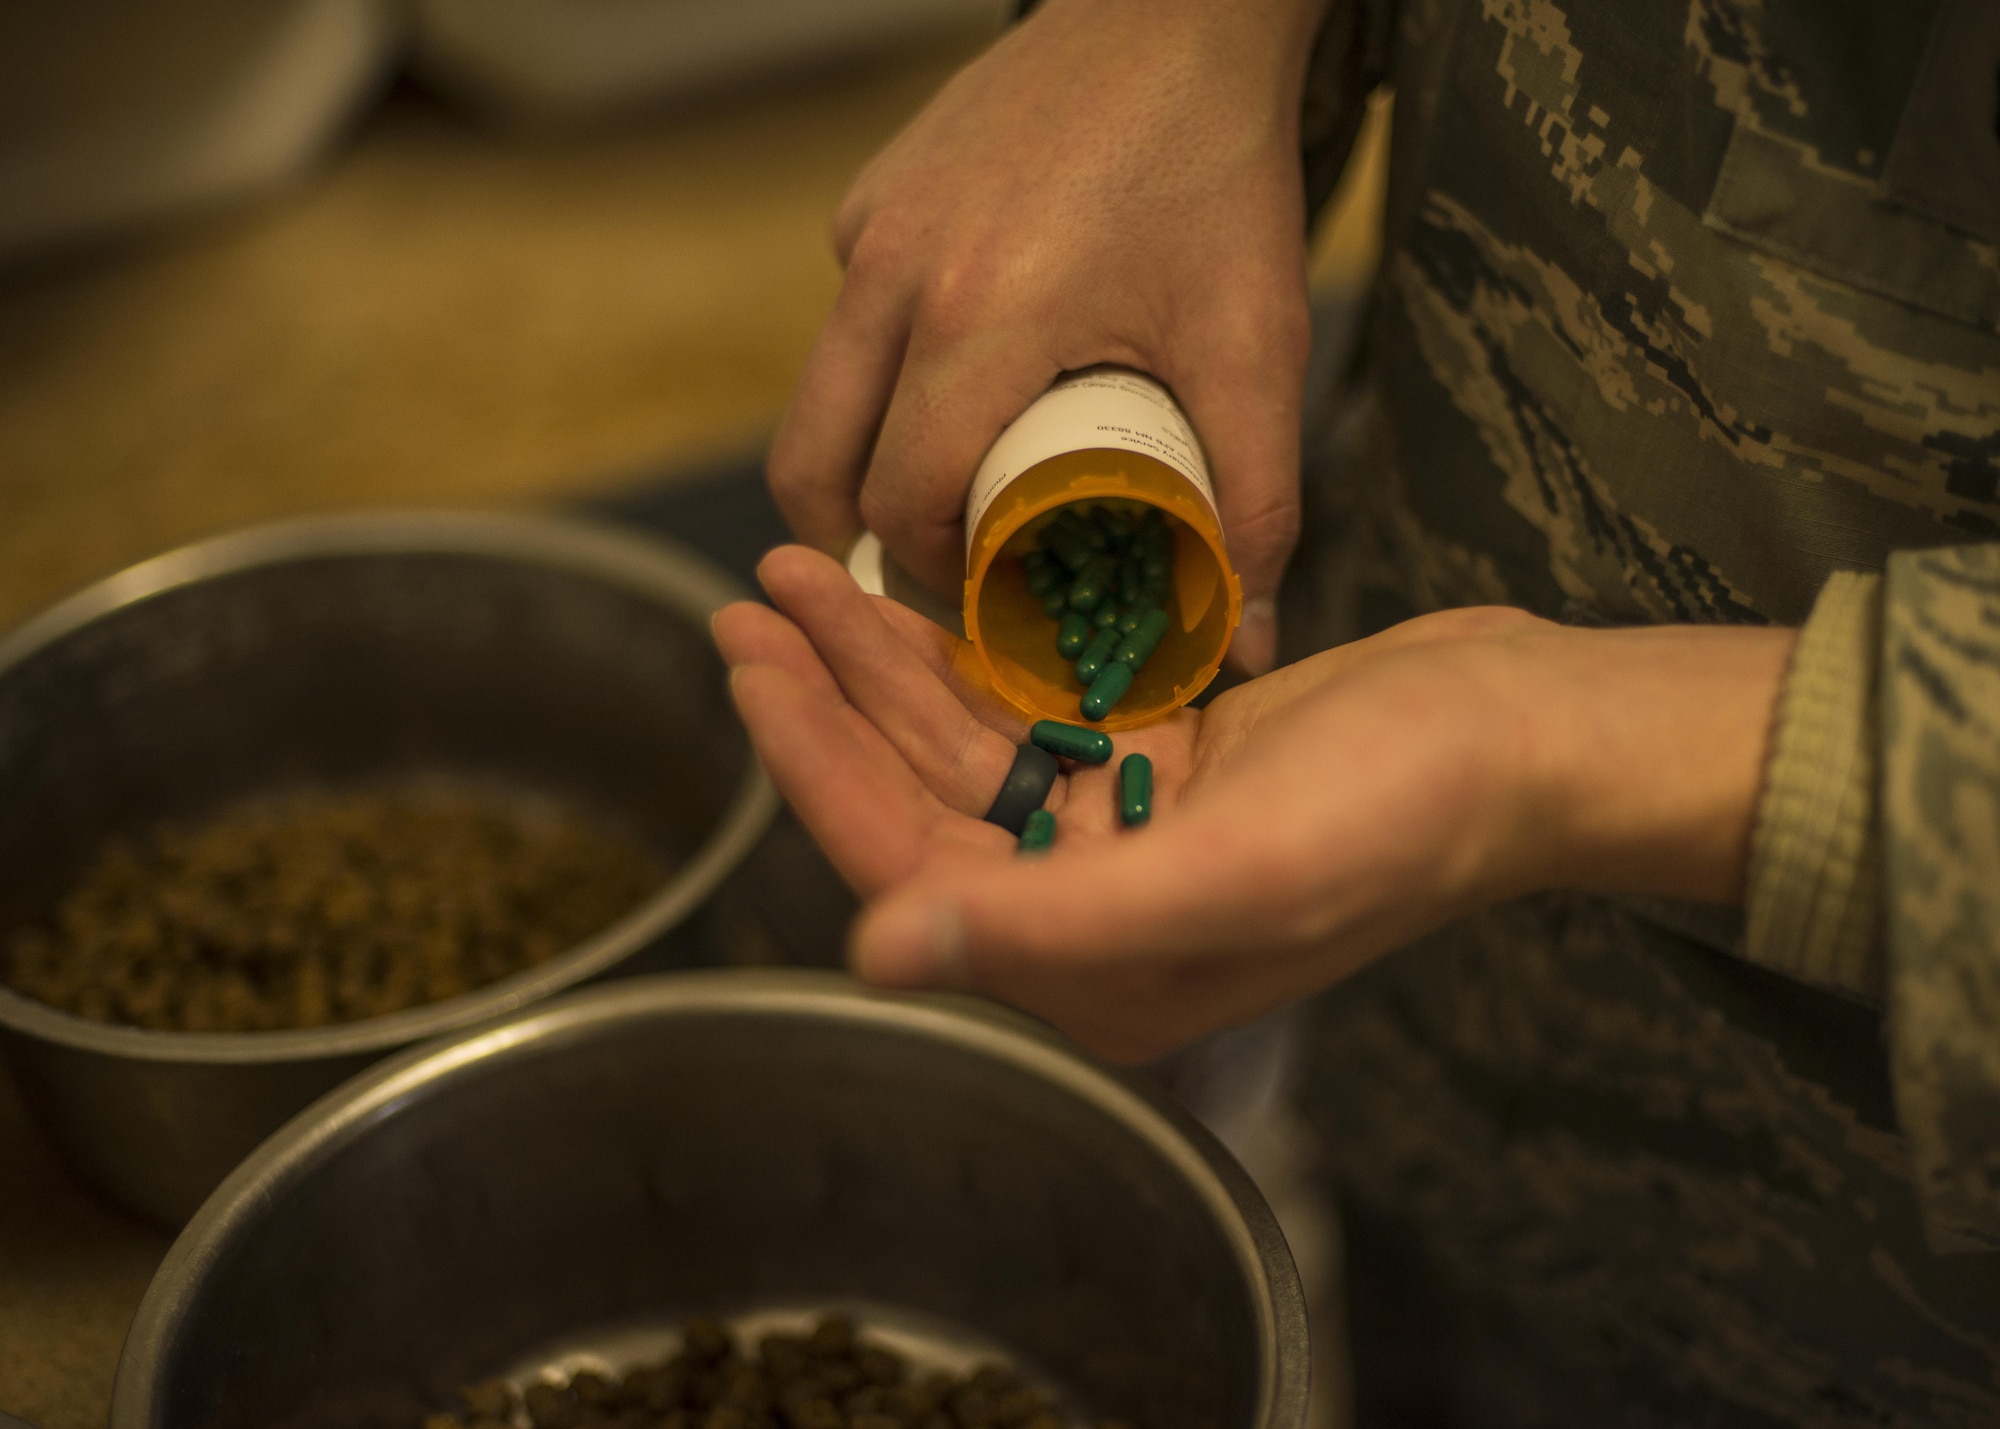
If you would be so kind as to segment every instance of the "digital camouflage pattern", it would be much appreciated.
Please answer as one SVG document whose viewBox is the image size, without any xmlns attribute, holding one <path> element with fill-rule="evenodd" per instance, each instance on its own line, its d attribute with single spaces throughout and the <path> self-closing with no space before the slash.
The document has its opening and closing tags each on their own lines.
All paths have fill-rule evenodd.
<svg viewBox="0 0 2000 1429">
<path fill-rule="evenodd" d="M 1900 130 L 1910 99 L 1944 84 L 2000 86 L 2000 0 L 1338 0 L 1316 56 L 1306 128 L 1343 143 L 1361 75 L 1387 73 L 1397 90 L 1384 267 L 1357 374 L 1322 401 L 1308 468 L 1308 537 L 1287 610 L 1312 612 L 1316 644 L 1422 609 L 1499 601 L 1576 622 L 1802 622 L 1831 571 L 1884 572 L 1877 760 L 1888 1013 L 1745 962 L 1739 922 L 1720 912 L 1545 896 L 1452 926 L 1319 1000 L 1307 1105 L 1345 1199 L 1357 1403 L 1364 1424 L 2000 1425 L 2000 552 L 2000 375 L 2000 234 L 1976 231 L 1990 198 L 1949 203 L 1953 170 Z M 1957 142 L 2000 146 L 2000 94 L 1989 88 L 1925 112 L 1973 116 Z M 1308 182 L 1334 166 L 1309 151 Z"/>
<path fill-rule="evenodd" d="M 1889 1044 L 1901 1122 L 1910 1140 L 1918 1180 L 1938 1242 L 2000 1259 L 2000 758 L 2000 545 L 1897 554 L 1890 563 L 1886 587 L 1882 706 L 1884 863 L 1889 894 L 1886 927 L 1890 969 Z"/>
</svg>

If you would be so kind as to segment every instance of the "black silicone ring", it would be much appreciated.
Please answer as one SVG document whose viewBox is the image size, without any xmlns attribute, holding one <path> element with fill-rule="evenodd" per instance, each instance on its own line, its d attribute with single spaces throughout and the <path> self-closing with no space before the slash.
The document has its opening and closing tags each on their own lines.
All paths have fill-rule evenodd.
<svg viewBox="0 0 2000 1429">
<path fill-rule="evenodd" d="M 984 818 L 1019 837 L 1029 815 L 1042 806 L 1057 777 L 1060 765 L 1054 755 L 1030 743 L 1019 746 L 1012 766 L 1002 787 Z"/>
</svg>

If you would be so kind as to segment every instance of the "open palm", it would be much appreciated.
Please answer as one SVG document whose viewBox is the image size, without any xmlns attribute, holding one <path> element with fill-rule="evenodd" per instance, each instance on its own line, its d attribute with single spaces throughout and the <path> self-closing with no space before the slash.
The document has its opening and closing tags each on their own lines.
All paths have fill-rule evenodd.
<svg viewBox="0 0 2000 1429">
<path fill-rule="evenodd" d="M 1480 755 L 1493 742 L 1494 710 L 1480 710 L 1466 661 L 1434 657 L 1530 620 L 1516 612 L 1447 612 L 1286 668 L 1146 728 L 1118 733 L 1111 764 L 1068 769 L 1047 798 L 1061 829 L 1049 857 L 1016 859 L 1012 835 L 983 820 L 1028 724 L 978 682 L 964 642 L 898 604 L 864 594 L 835 560 L 800 546 L 772 552 L 758 573 L 777 609 L 742 602 L 719 613 L 715 629 L 739 708 L 772 777 L 845 878 L 877 906 L 863 919 L 855 945 L 857 970 L 879 983 L 974 987 L 1035 1011 L 1110 1056 L 1147 1057 L 1310 990 L 1483 896 L 1485 823 L 1474 817 L 1489 786 Z M 1116 759 L 1145 753 L 1155 764 L 1154 820 L 1140 831 L 1118 826 Z"/>
</svg>

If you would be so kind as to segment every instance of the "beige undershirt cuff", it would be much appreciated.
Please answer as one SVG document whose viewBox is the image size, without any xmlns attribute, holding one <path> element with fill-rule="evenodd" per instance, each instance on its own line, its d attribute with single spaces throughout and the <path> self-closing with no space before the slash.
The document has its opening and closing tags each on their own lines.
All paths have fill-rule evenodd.
<svg viewBox="0 0 2000 1429">
<path fill-rule="evenodd" d="M 1745 952 L 1749 959 L 1778 972 L 1881 1004 L 1886 980 L 1880 913 L 1880 853 L 1877 799 L 1877 673 L 1881 640 L 1882 582 L 1878 575 L 1839 571 L 1826 582 L 1799 637 L 1779 702 L 1764 791 L 1757 812 L 1749 869 Z"/>
</svg>

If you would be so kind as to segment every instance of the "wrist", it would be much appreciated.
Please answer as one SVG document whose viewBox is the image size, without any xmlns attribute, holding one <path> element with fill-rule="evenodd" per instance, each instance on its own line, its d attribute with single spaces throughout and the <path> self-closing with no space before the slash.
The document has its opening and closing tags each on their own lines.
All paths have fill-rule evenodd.
<svg viewBox="0 0 2000 1429">
<path fill-rule="evenodd" d="M 1331 5 L 1348 3 L 1352 0 L 1242 0 L 1238 3 L 1218 4 L 1213 0 L 1042 0 L 1028 18 L 1044 24 L 1074 26 L 1091 36 L 1102 36 L 1107 29 L 1119 29 L 1186 47 L 1211 75 L 1219 73 L 1264 90 L 1282 104 L 1295 107 L 1301 96 L 1313 42 Z"/>
<path fill-rule="evenodd" d="M 1564 887 L 1728 903 L 1741 902 L 1776 705 L 1797 632 L 1780 628 L 1672 626 L 1611 630 L 1541 626 L 1523 634 L 1513 682 L 1516 727 L 1523 731 L 1509 819 L 1516 852 L 1502 861 L 1514 889 Z"/>
</svg>

